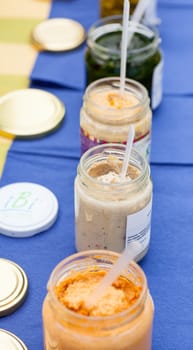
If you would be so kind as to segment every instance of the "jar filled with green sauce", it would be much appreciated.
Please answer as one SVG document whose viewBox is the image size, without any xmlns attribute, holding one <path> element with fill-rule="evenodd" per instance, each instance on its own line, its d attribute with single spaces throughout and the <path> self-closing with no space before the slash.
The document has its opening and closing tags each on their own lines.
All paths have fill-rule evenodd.
<svg viewBox="0 0 193 350">
<path fill-rule="evenodd" d="M 162 97 L 162 79 L 163 59 L 160 47 L 159 48 L 161 40 L 155 28 L 150 28 L 140 23 L 129 21 L 128 36 L 130 36 L 132 32 L 132 38 L 129 44 L 127 56 L 126 73 L 126 77 L 137 81 L 144 85 L 148 91 L 151 101 L 151 106 L 153 109 L 157 108 L 161 101 Z M 122 16 L 113 16 L 111 17 L 107 17 L 98 21 L 89 29 L 87 39 L 87 47 L 85 56 L 86 64 L 86 77 L 87 85 L 96 80 L 106 77 L 120 76 L 121 50 L 122 24 Z"/>
</svg>

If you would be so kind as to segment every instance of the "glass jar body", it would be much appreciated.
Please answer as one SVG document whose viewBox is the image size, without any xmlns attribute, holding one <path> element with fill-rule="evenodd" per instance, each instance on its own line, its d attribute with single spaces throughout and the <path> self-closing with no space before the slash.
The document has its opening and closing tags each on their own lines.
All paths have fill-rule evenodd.
<svg viewBox="0 0 193 350">
<path fill-rule="evenodd" d="M 152 198 L 152 184 L 149 173 L 149 168 L 144 158 L 135 150 L 132 151 L 130 162 L 131 165 L 140 171 L 139 177 L 131 181 L 126 181 L 114 184 L 105 184 L 90 177 L 87 172 L 92 165 L 101 162 L 108 162 L 111 157 L 115 158 L 115 163 L 123 160 L 125 150 L 125 146 L 121 145 L 110 144 L 95 147 L 86 152 L 82 157 L 79 164 L 77 176 L 75 180 L 75 214 L 76 250 L 81 251 L 91 249 L 105 249 L 115 251 L 120 253 L 131 241 L 136 240 L 140 243 L 140 251 L 136 259 L 137 262 L 146 254 L 150 242 Z"/>
<path fill-rule="evenodd" d="M 128 31 L 133 34 L 133 38 L 128 48 L 126 68 L 126 77 L 137 81 L 145 86 L 151 99 L 151 105 L 154 109 L 157 108 L 161 101 L 162 97 L 162 84 L 163 62 L 163 56 L 159 47 L 160 39 L 154 27 L 153 30 L 144 25 L 131 22 L 130 23 Z M 122 31 L 121 28 L 121 16 L 113 16 L 111 17 L 107 17 L 95 23 L 90 29 L 88 33 L 87 48 L 85 53 L 86 71 L 86 79 L 87 85 L 96 80 L 106 77 L 120 76 L 121 51 L 120 47 Z"/>
<path fill-rule="evenodd" d="M 48 293 L 43 304 L 43 316 L 44 338 L 45 350 L 78 350 L 82 349 L 87 350 L 151 350 L 152 325 L 154 309 L 152 299 L 147 289 L 147 285 L 145 277 L 139 266 L 134 263 L 130 264 L 128 272 L 129 277 L 131 277 L 142 284 L 142 294 L 134 310 L 127 310 L 119 314 L 107 317 L 91 317 L 80 315 L 65 308 L 64 305 L 60 304 L 54 295 L 54 287 L 62 278 L 68 276 L 71 270 L 76 271 L 84 271 L 93 266 L 99 270 L 108 270 L 117 258 L 116 253 L 111 252 L 93 251 L 76 254 L 62 261 L 54 270 L 48 283 Z"/>
<path fill-rule="evenodd" d="M 101 17 L 105 17 L 110 16 L 122 14 L 123 10 L 123 6 L 124 0 L 100 0 L 100 13 Z M 132 14 L 139 0 L 130 0 L 130 14 Z"/>
<path fill-rule="evenodd" d="M 123 12 L 123 8 L 124 0 L 100 0 L 100 15 L 101 17 L 105 17 L 117 15 L 121 15 Z M 150 4 L 148 6 L 147 10 L 145 11 L 144 20 L 145 23 L 154 25 L 159 23 L 160 22 L 158 18 L 157 17 L 157 0 L 151 0 Z M 132 15 L 139 1 L 140 0 L 130 0 L 130 15 Z"/>
<path fill-rule="evenodd" d="M 117 143 L 126 144 L 130 126 L 133 125 L 135 129 L 135 135 L 134 144 L 137 149 L 149 160 L 151 140 L 152 113 L 150 108 L 148 95 L 146 90 L 140 83 L 126 78 L 125 85 L 125 92 L 128 93 L 129 98 L 135 99 L 138 103 L 126 108 L 119 109 L 104 106 L 103 104 L 102 98 L 96 102 L 96 97 L 99 91 L 101 97 L 105 92 L 119 94 L 120 88 L 120 78 L 104 78 L 106 79 L 101 79 L 89 85 L 85 92 L 83 105 L 80 112 L 80 123 L 81 145 L 81 150 L 82 154 L 90 148 L 103 143 Z"/>
</svg>

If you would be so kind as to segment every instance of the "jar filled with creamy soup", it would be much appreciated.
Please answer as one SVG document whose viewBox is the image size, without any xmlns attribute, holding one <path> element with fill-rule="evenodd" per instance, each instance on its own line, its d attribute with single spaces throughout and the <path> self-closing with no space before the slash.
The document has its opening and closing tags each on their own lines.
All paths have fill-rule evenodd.
<svg viewBox="0 0 193 350">
<path fill-rule="evenodd" d="M 152 113 L 150 107 L 148 94 L 146 88 L 138 82 L 130 79 L 126 79 L 124 92 L 120 91 L 120 77 L 111 77 L 97 80 L 89 85 L 85 92 L 83 100 L 83 105 L 80 112 L 80 122 L 81 150 L 82 154 L 91 147 L 105 143 L 115 143 L 126 144 L 129 130 L 132 124 L 134 127 L 135 131 L 134 146 L 144 154 L 147 160 L 149 161 L 151 137 Z"/>
<path fill-rule="evenodd" d="M 76 249 L 79 251 L 91 249 L 105 249 L 120 252 L 132 241 L 137 241 L 140 246 L 139 253 L 135 260 L 138 261 L 147 253 L 150 241 L 152 201 L 152 184 L 150 176 L 150 169 L 146 160 L 137 150 L 133 149 L 131 155 L 125 178 L 122 179 L 121 174 L 125 149 L 125 145 L 113 144 L 106 144 L 91 148 L 81 157 L 75 180 L 75 233 Z"/>
</svg>

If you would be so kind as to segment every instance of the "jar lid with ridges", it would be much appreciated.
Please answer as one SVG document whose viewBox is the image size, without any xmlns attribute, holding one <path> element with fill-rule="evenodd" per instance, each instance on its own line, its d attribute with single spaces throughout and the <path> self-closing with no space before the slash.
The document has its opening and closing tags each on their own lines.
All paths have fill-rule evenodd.
<svg viewBox="0 0 193 350">
<path fill-rule="evenodd" d="M 35 28 L 32 34 L 32 37 L 35 44 L 37 46 L 42 50 L 51 51 L 65 51 L 74 49 L 82 44 L 86 36 L 84 28 L 80 23 L 76 21 L 69 18 L 52 18 L 44 21 L 38 24 Z"/>
<path fill-rule="evenodd" d="M 25 344 L 16 336 L 10 332 L 6 330 L 2 329 L 0 329 L 0 349 L 3 350 L 28 350 Z"/>
<path fill-rule="evenodd" d="M 22 268 L 18 265 L 12 261 L 6 259 L 0 258 L 0 281 L 1 285 L 0 292 L 0 317 L 5 316 L 15 311 L 24 301 L 26 296 L 28 285 L 28 280 L 26 274 Z"/>
<path fill-rule="evenodd" d="M 54 193 L 44 186 L 38 184 L 27 182 L 19 182 L 4 186 L 0 190 L 0 233 L 8 236 L 24 238 L 32 236 L 48 229 L 53 225 L 57 217 L 58 211 L 58 201 Z"/>
</svg>

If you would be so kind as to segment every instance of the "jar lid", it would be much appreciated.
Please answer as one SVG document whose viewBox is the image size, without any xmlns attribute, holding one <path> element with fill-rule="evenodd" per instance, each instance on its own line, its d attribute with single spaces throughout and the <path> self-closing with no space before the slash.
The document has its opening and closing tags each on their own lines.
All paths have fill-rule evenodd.
<svg viewBox="0 0 193 350">
<path fill-rule="evenodd" d="M 83 26 L 78 22 L 71 19 L 65 18 L 53 18 L 44 21 L 37 25 L 34 30 L 32 34 L 33 39 L 35 44 L 37 44 L 41 49 L 49 51 L 62 51 L 71 50 L 77 47 L 82 44 L 86 37 L 85 31 Z"/>
<path fill-rule="evenodd" d="M 33 89 L 30 88 L 13 91 L 0 97 L 1 130 L 14 135 L 18 137 L 29 137 L 43 135 L 55 129 L 59 126 L 63 119 L 65 114 L 65 107 L 59 99 L 54 95 L 43 90 L 39 89 Z"/>
<path fill-rule="evenodd" d="M 0 349 L 3 350 L 27 350 L 27 348 L 23 342 L 16 336 L 10 332 L 7 331 L 3 329 L 0 329 Z"/>
<path fill-rule="evenodd" d="M 0 189 L 0 233 L 12 237 L 29 237 L 46 230 L 52 226 L 56 219 L 58 212 L 58 202 L 56 196 L 48 189 L 38 184 L 25 182 L 15 183 L 5 186 Z"/>
<path fill-rule="evenodd" d="M 0 279 L 1 283 L 0 294 L 0 316 L 4 316 L 9 314 L 15 311 L 23 302 L 27 293 L 28 283 L 27 277 L 25 273 L 22 268 L 12 261 L 0 258 Z M 0 345 L 1 343 L 1 335 L 0 337 Z"/>
</svg>

